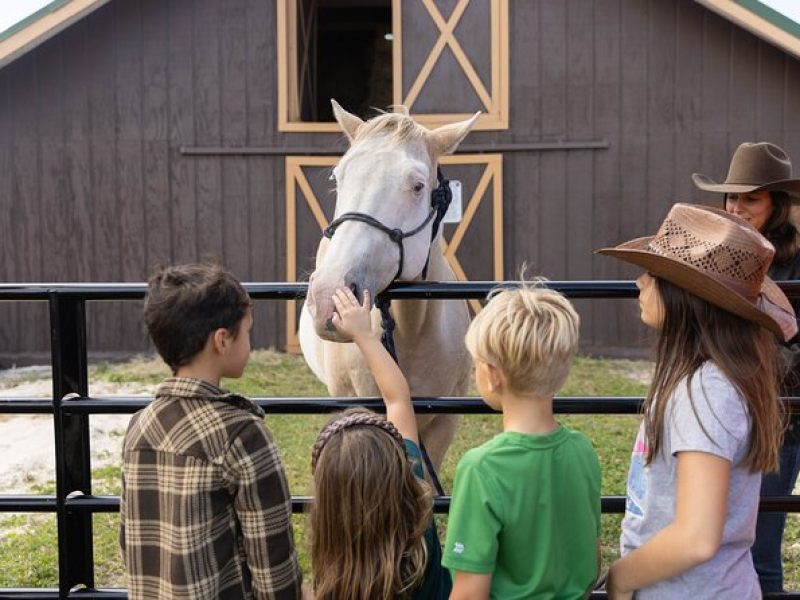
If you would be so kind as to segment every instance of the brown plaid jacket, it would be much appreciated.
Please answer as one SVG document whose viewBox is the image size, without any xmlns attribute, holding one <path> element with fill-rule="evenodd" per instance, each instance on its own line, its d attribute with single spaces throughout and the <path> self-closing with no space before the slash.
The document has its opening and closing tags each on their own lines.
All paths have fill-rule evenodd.
<svg viewBox="0 0 800 600">
<path fill-rule="evenodd" d="M 159 387 L 153 403 L 133 416 L 124 440 L 120 543 L 129 578 L 129 599 L 157 598 L 228 599 L 299 599 L 301 578 L 292 536 L 290 496 L 279 453 L 263 421 L 264 412 L 247 398 L 231 394 L 198 379 L 169 378 Z"/>
</svg>

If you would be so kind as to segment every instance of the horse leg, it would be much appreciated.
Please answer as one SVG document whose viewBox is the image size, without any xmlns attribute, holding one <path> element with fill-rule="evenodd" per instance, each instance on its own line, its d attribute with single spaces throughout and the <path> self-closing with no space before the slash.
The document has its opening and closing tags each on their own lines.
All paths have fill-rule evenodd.
<svg viewBox="0 0 800 600">
<path fill-rule="evenodd" d="M 434 415 L 420 415 L 418 419 L 420 440 L 424 445 L 433 466 L 437 473 L 440 469 L 446 452 L 452 441 L 459 421 L 459 416 L 454 414 L 436 414 Z"/>
</svg>

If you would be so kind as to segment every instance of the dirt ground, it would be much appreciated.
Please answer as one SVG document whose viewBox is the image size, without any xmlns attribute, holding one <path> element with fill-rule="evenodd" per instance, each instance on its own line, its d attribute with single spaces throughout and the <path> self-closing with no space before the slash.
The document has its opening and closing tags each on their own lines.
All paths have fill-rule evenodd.
<svg viewBox="0 0 800 600">
<path fill-rule="evenodd" d="M 55 480 L 55 452 L 53 420 L 51 415 L 0 415 L 0 494 L 30 494 L 32 485 Z M 131 415 L 91 415 L 90 419 L 92 468 L 100 467 L 112 462 L 119 464 L 122 439 Z M 49 377 L 49 367 L 27 367 L 0 372 L 0 398 L 50 398 L 52 383 Z M 90 393 L 96 395 L 152 396 L 155 386 L 95 382 L 91 384 Z"/>
</svg>

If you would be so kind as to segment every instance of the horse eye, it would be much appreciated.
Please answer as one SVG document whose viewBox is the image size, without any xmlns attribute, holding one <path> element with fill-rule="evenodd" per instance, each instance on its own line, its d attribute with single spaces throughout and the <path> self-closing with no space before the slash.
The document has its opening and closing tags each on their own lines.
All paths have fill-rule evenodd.
<svg viewBox="0 0 800 600">
<path fill-rule="evenodd" d="M 421 193 L 424 188 L 424 183 L 419 182 L 415 184 L 412 188 L 414 192 L 418 194 Z"/>
</svg>

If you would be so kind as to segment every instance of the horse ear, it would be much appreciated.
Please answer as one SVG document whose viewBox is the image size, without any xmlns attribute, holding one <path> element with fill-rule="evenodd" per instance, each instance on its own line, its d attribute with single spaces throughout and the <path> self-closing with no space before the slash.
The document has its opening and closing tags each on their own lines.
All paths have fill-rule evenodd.
<svg viewBox="0 0 800 600">
<path fill-rule="evenodd" d="M 448 154 L 453 153 L 475 124 L 481 113 L 478 112 L 470 118 L 466 120 L 442 126 L 432 131 L 428 135 L 435 155 Z"/>
<path fill-rule="evenodd" d="M 354 140 L 356 131 L 364 122 L 363 120 L 343 109 L 336 100 L 331 99 L 332 108 L 336 120 L 350 141 L 351 142 Z"/>
</svg>

